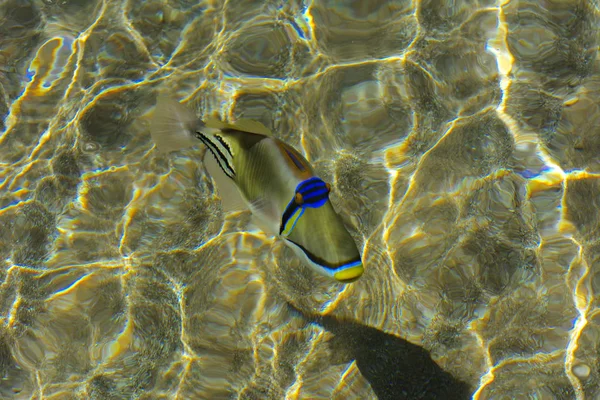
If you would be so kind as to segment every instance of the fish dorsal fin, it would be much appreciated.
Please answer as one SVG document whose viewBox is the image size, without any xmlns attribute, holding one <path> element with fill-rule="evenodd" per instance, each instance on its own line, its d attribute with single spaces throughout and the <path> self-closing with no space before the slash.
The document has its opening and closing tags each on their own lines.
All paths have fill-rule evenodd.
<svg viewBox="0 0 600 400">
<path fill-rule="evenodd" d="M 227 174 L 217 160 L 215 155 L 210 151 L 206 151 L 203 161 L 206 169 L 215 183 L 219 197 L 221 198 L 222 208 L 225 213 L 248 210 L 248 207 L 246 202 L 239 191 L 235 183 Z"/>
<path fill-rule="evenodd" d="M 205 122 L 206 126 L 223 130 L 228 129 L 251 133 L 260 134 L 267 136 L 272 136 L 272 132 L 263 124 L 255 120 L 243 118 L 239 119 L 232 123 L 224 122 L 215 117 L 208 117 Z"/>
</svg>

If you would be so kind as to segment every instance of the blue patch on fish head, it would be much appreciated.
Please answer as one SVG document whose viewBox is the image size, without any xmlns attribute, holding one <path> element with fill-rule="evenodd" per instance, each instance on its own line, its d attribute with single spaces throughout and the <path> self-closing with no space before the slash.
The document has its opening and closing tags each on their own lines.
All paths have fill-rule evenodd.
<svg viewBox="0 0 600 400">
<path fill-rule="evenodd" d="M 295 200 L 297 204 L 304 208 L 318 208 L 324 205 L 329 198 L 330 187 L 321 179 L 317 177 L 312 177 L 297 185 L 296 190 L 296 195 Z"/>
<path fill-rule="evenodd" d="M 293 230 L 296 224 L 303 214 L 306 208 L 318 208 L 324 205 L 329 199 L 330 186 L 318 177 L 311 177 L 297 185 L 294 198 L 291 199 L 283 214 L 279 234 L 287 237 Z"/>
</svg>

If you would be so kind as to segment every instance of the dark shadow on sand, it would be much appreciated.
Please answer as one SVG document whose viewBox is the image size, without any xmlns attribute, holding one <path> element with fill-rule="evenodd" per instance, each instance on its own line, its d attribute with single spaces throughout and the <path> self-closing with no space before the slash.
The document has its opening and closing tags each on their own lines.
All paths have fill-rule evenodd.
<svg viewBox="0 0 600 400">
<path fill-rule="evenodd" d="M 471 390 L 467 384 L 457 379 L 439 367 L 431 358 L 428 351 L 403 339 L 376 329 L 353 322 L 342 320 L 329 316 L 308 315 L 289 305 L 291 309 L 300 314 L 308 321 L 319 325 L 335 335 L 331 344 L 335 351 L 343 352 L 356 361 L 357 366 L 362 374 L 369 382 L 373 390 L 380 400 L 413 400 L 424 399 L 465 400 L 471 398 Z"/>
</svg>

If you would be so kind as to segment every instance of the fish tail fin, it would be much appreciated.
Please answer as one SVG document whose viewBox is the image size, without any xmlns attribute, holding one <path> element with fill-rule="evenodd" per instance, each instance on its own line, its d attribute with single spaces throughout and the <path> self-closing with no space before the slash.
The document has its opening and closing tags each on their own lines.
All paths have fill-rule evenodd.
<svg viewBox="0 0 600 400">
<path fill-rule="evenodd" d="M 151 136 L 158 149 L 162 152 L 167 152 L 179 150 L 190 147 L 198 144 L 195 133 L 197 129 L 201 129 L 203 125 L 199 118 L 188 108 L 174 99 L 164 95 L 158 97 L 151 124 Z"/>
</svg>

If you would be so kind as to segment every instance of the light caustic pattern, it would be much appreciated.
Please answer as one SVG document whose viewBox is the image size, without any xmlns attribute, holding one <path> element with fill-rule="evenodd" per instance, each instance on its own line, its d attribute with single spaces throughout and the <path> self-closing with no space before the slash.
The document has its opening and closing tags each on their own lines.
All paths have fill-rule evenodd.
<svg viewBox="0 0 600 400">
<path fill-rule="evenodd" d="M 128 398 L 142 394 L 180 398 L 374 398 L 377 391 L 342 350 L 330 346 L 332 334 L 292 313 L 284 301 L 311 313 L 320 312 L 375 327 L 424 347 L 441 367 L 471 387 L 475 398 L 593 398 L 600 396 L 598 283 L 600 158 L 598 53 L 599 11 L 594 1 L 372 1 L 366 2 L 210 1 L 26 1 L 7 0 L 0 4 L 0 164 L 0 305 L 1 309 L 0 352 L 2 356 L 0 392 L 2 398 Z M 252 228 L 248 213 L 225 215 L 201 163 L 202 146 L 167 156 L 157 153 L 147 132 L 155 97 L 166 92 L 196 110 L 199 116 L 216 115 L 231 122 L 241 117 L 259 120 L 306 155 L 323 178 L 333 184 L 332 200 L 364 249 L 365 277 L 350 286 L 335 285 L 309 272 L 281 243 Z"/>
</svg>

